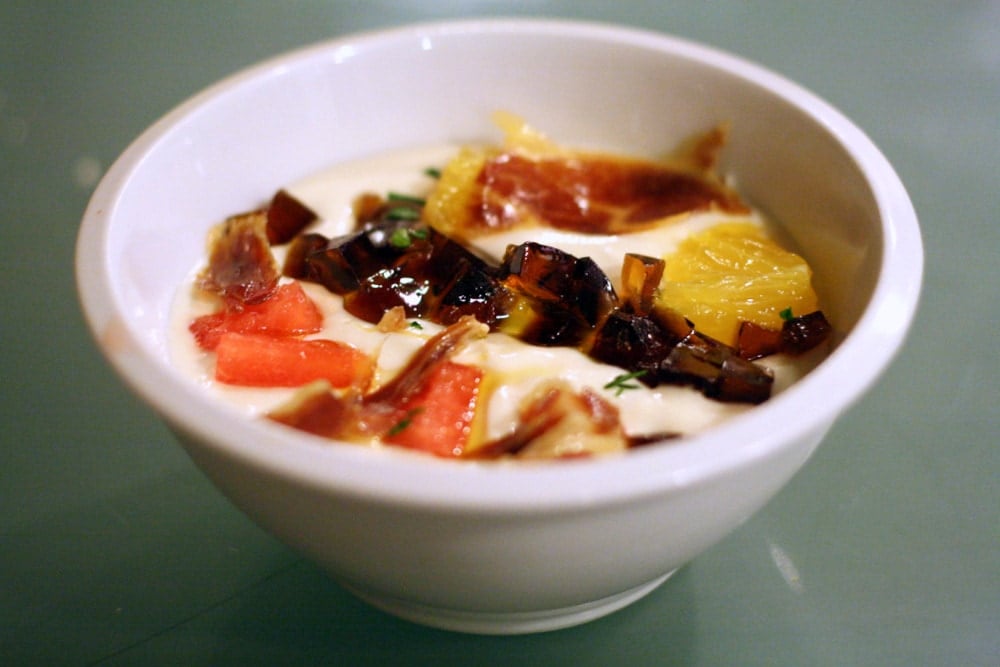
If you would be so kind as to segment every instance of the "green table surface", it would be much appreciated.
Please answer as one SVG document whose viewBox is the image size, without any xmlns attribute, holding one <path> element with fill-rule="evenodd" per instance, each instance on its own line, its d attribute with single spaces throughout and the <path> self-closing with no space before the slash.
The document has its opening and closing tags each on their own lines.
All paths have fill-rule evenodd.
<svg viewBox="0 0 1000 667">
<path fill-rule="evenodd" d="M 0 665 L 503 664 L 552 665 L 1000 665 L 1000 524 L 997 339 L 1000 303 L 1000 3 L 994 0 L 951 2 L 682 2 L 521 1 L 95 2 L 8 0 L 0 4 L 0 566 Z M 927 255 L 925 289 L 915 328 L 898 360 L 867 398 L 846 415 L 802 472 L 759 514 L 644 600 L 607 618 L 573 629 L 522 637 L 479 637 L 421 628 L 366 607 L 238 512 L 209 484 L 151 412 L 127 392 L 106 366 L 86 330 L 76 300 L 72 266 L 77 224 L 98 178 L 127 144 L 160 115 L 213 81 L 273 54 L 345 33 L 427 19 L 499 14 L 577 17 L 640 26 L 702 41 L 762 63 L 820 94 L 859 124 L 885 152 L 906 183 L 921 220 Z"/>
</svg>

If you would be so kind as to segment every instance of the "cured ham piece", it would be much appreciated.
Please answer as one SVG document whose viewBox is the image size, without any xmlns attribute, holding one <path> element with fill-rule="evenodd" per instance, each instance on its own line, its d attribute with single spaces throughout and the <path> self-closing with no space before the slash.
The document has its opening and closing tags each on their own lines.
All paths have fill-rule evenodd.
<svg viewBox="0 0 1000 667">
<path fill-rule="evenodd" d="M 229 217 L 210 231 L 208 243 L 208 263 L 197 279 L 196 285 L 205 291 L 219 295 L 226 303 L 228 307 L 237 309 L 246 304 L 259 303 L 269 298 L 277 288 L 280 275 L 280 269 L 272 254 L 266 231 L 267 221 L 265 212 L 253 212 Z"/>
</svg>

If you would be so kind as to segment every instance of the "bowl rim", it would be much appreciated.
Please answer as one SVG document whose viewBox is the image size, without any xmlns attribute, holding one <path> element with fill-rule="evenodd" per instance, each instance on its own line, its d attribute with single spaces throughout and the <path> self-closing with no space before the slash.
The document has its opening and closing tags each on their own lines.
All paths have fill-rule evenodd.
<svg viewBox="0 0 1000 667">
<path fill-rule="evenodd" d="M 196 460 L 198 447 L 208 447 L 214 454 L 318 489 L 372 501 L 452 512 L 533 512 L 575 510 L 679 491 L 732 472 L 756 460 L 765 459 L 800 439 L 824 433 L 838 416 L 872 387 L 899 351 L 916 313 L 923 272 L 923 250 L 916 215 L 904 186 L 891 165 L 865 133 L 824 100 L 775 72 L 725 51 L 672 35 L 624 26 L 573 20 L 492 18 L 428 22 L 350 34 L 292 50 L 243 69 L 202 90 L 157 120 L 125 149 L 96 188 L 84 214 L 77 241 L 75 266 L 78 294 L 88 326 L 108 361 L 126 384 L 178 431 Z M 856 324 L 826 360 L 787 392 L 706 432 L 668 444 L 637 449 L 623 455 L 584 460 L 530 463 L 448 461 L 395 448 L 338 446 L 260 419 L 254 420 L 209 400 L 156 361 L 139 353 L 138 337 L 115 307 L 113 273 L 106 251 L 109 225 L 114 221 L 115 203 L 145 156 L 172 127 L 216 99 L 260 79 L 344 50 L 472 34 L 504 35 L 514 33 L 569 37 L 600 43 L 621 43 L 692 59 L 757 84 L 813 118 L 846 150 L 866 177 L 881 218 L 882 244 L 879 274 L 870 301 Z M 108 337 L 116 338 L 116 353 L 109 350 Z M 775 415 L 783 418 L 780 429 L 774 427 Z"/>
</svg>

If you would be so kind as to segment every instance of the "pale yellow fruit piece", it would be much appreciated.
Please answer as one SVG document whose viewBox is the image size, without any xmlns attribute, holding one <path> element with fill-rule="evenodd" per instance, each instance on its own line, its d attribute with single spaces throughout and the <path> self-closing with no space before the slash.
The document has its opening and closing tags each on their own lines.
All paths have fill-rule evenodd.
<svg viewBox="0 0 1000 667">
<path fill-rule="evenodd" d="M 516 114 L 501 110 L 494 113 L 492 117 L 494 122 L 504 134 L 504 148 L 526 154 L 530 154 L 538 157 L 571 156 L 572 152 L 556 143 L 543 133 Z"/>
<path fill-rule="evenodd" d="M 694 323 L 697 330 L 730 345 L 735 344 L 740 324 L 744 321 L 775 329 L 782 327 L 782 312 L 788 309 L 796 316 L 818 310 L 817 298 L 811 284 L 811 269 L 802 257 L 785 249 L 769 237 L 761 227 L 749 222 L 733 222 L 719 224 L 685 239 L 673 254 L 666 257 L 659 298 L 662 303 L 679 311 Z"/>
<path fill-rule="evenodd" d="M 474 198 L 482 195 L 482 188 L 477 184 L 477 180 L 486 163 L 506 151 L 533 157 L 569 157 L 572 152 L 558 145 L 519 116 L 505 111 L 498 111 L 493 114 L 493 120 L 504 135 L 503 146 L 464 147 L 449 161 L 426 201 L 424 212 L 426 222 L 439 231 L 457 238 L 462 238 L 475 230 L 469 229 L 470 207 L 475 205 Z"/>
<path fill-rule="evenodd" d="M 424 218 L 429 225 L 447 235 L 461 236 L 460 233 L 469 214 L 471 199 L 477 191 L 475 184 L 478 176 L 491 154 L 483 149 L 463 148 L 446 166 L 425 203 Z"/>
</svg>

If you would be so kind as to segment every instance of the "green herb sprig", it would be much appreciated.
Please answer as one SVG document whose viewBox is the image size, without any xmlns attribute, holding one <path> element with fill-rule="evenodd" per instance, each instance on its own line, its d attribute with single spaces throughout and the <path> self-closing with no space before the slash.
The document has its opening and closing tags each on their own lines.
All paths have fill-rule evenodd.
<svg viewBox="0 0 1000 667">
<path fill-rule="evenodd" d="M 388 430 L 387 435 L 391 437 L 400 433 L 410 426 L 414 417 L 423 411 L 424 407 L 417 407 L 407 411 L 403 418 L 395 424 Z"/>
<path fill-rule="evenodd" d="M 603 388 L 615 391 L 615 396 L 621 396 L 622 393 L 627 390 L 639 389 L 641 385 L 632 381 L 642 377 L 648 373 L 645 369 L 619 375 L 606 384 Z"/>
<path fill-rule="evenodd" d="M 386 211 L 385 218 L 390 221 L 412 221 L 419 220 L 421 214 L 419 210 L 410 206 L 401 205 L 393 207 Z"/>
<path fill-rule="evenodd" d="M 428 233 L 426 229 L 414 229 L 401 227 L 394 230 L 389 237 L 388 241 L 391 246 L 397 249 L 405 249 L 410 247 L 415 240 L 423 240 L 428 237 Z"/>
<path fill-rule="evenodd" d="M 389 201 L 410 203 L 415 205 L 422 206 L 426 204 L 425 199 L 415 196 L 391 191 L 387 193 L 387 200 Z"/>
</svg>

